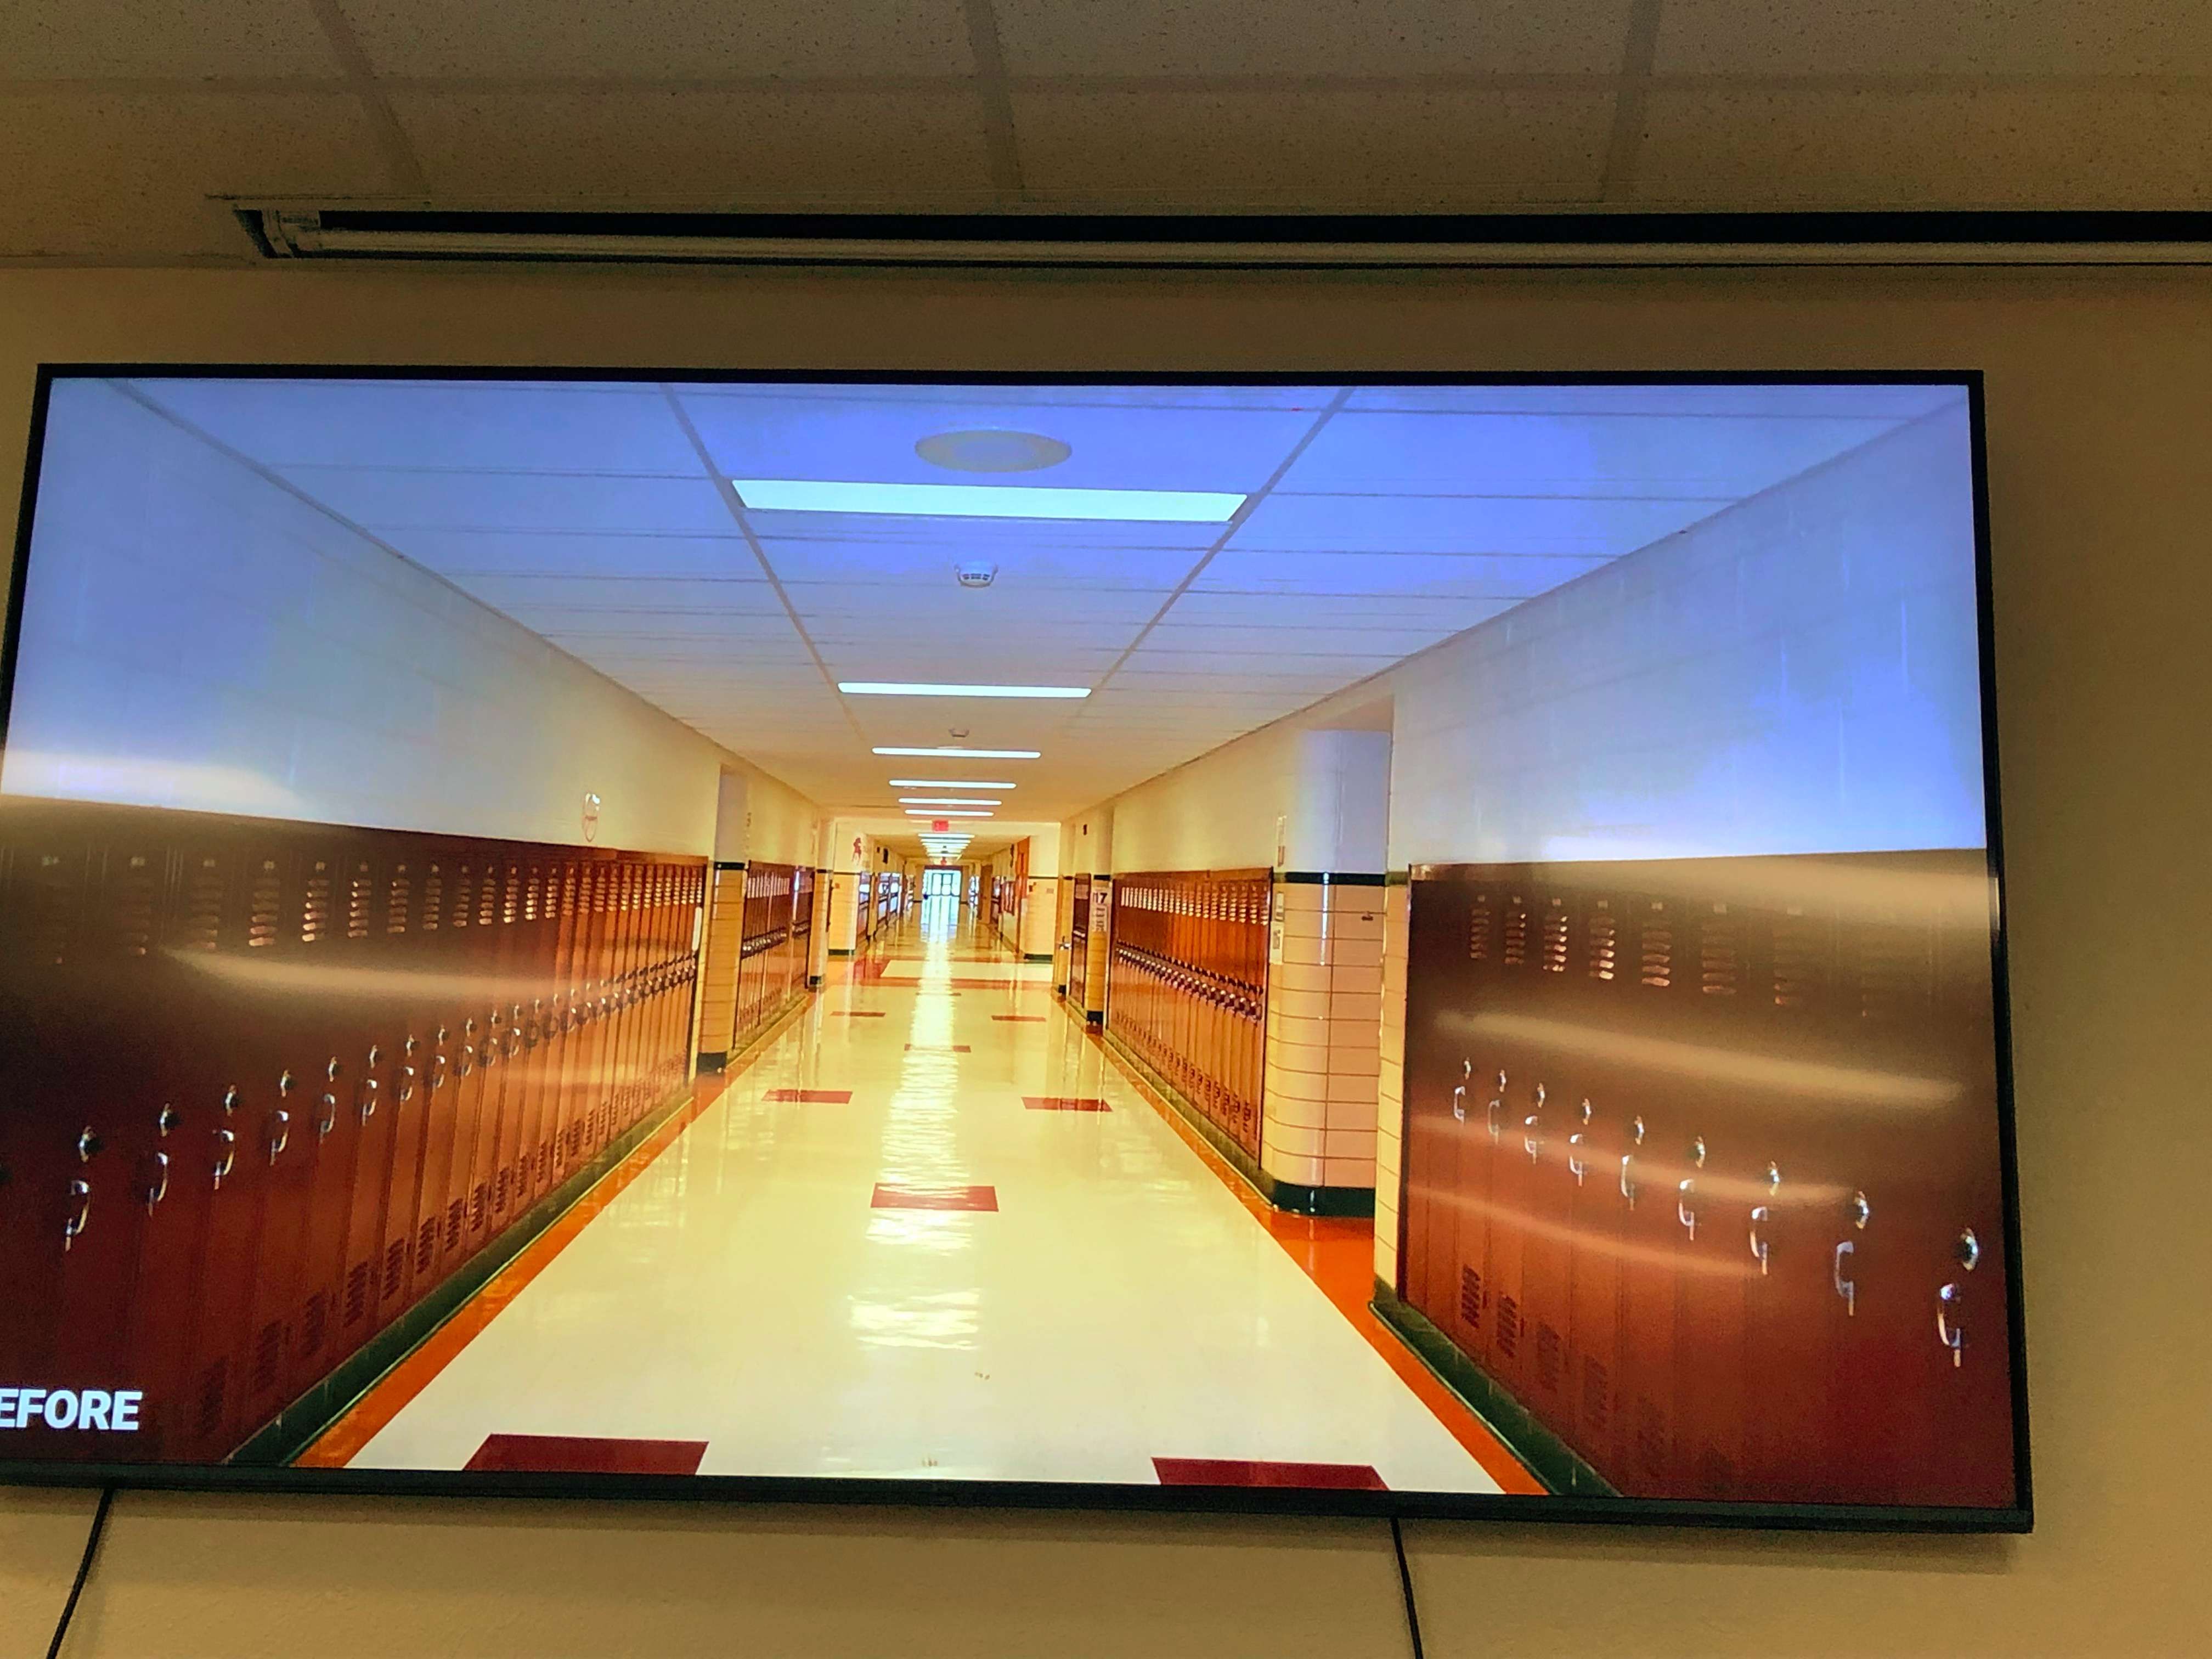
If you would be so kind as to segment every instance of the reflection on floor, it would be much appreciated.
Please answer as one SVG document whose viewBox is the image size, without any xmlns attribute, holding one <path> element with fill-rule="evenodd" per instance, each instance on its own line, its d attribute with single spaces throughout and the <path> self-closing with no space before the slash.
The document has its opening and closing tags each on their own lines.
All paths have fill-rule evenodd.
<svg viewBox="0 0 2212 1659">
<path fill-rule="evenodd" d="M 951 898 L 936 898 L 848 965 L 729 1079 L 703 1079 L 700 1097 L 343 1417 L 301 1462 L 385 1468 L 622 1467 L 627 1442 L 644 1468 L 697 1461 L 699 1474 L 1310 1483 L 1483 1492 L 1537 1490 L 1511 1457 L 1366 1314 L 1368 1224 L 1276 1217 L 1132 1081 L 1053 997 L 1047 965 L 1023 963 Z"/>
</svg>

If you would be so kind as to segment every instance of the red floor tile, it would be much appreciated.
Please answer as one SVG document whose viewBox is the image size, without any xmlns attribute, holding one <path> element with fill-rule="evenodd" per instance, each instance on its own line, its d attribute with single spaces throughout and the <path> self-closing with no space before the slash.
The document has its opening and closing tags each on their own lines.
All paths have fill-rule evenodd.
<svg viewBox="0 0 2212 1659">
<path fill-rule="evenodd" d="M 487 1437 L 465 1466 L 469 1471 L 641 1474 L 690 1476 L 696 1474 L 707 1447 L 707 1442 L 495 1433 Z"/>
<path fill-rule="evenodd" d="M 1034 1110 L 1058 1110 L 1084 1112 L 1107 1112 L 1112 1109 L 1103 1098 L 1056 1096 L 1034 1097 L 1024 1096 L 1024 1103 L 1027 1109 Z"/>
<path fill-rule="evenodd" d="M 875 1187 L 871 1207 L 957 1211 L 998 1212 L 994 1186 L 984 1185 L 938 1188 L 903 1188 L 888 1183 L 879 1183 Z"/>
<path fill-rule="evenodd" d="M 853 1091 L 844 1091 L 798 1088 L 779 1088 L 766 1091 L 763 1098 L 768 1102 L 811 1103 L 850 1103 Z"/>
<path fill-rule="evenodd" d="M 940 1054 L 966 1054 L 970 1052 L 970 1046 L 966 1044 L 944 1045 L 921 1045 L 909 1043 L 905 1046 L 907 1052 Z"/>
<path fill-rule="evenodd" d="M 1155 1457 L 1152 1461 L 1162 1485 L 1337 1489 L 1385 1491 L 1387 1486 L 1371 1465 Z"/>
</svg>

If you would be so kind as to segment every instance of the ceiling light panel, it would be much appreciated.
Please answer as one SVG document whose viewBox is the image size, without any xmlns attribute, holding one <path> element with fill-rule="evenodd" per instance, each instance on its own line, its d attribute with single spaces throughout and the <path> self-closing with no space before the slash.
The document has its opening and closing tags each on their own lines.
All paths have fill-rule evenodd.
<svg viewBox="0 0 2212 1659">
<path fill-rule="evenodd" d="M 991 789 L 1010 790 L 1018 786 L 1011 781 L 972 781 L 912 778 L 894 778 L 887 781 L 893 787 Z"/>
<path fill-rule="evenodd" d="M 1033 760 L 1040 757 L 1040 751 L 1033 750 L 1004 750 L 940 745 L 931 747 L 910 746 L 876 746 L 872 751 L 878 756 L 913 757 L 950 757 L 974 758 Z"/>
<path fill-rule="evenodd" d="M 1033 486 L 861 483 L 793 479 L 732 479 L 744 507 L 755 512 L 1056 520 L 1066 520 L 1219 524 L 1231 519 L 1247 499 L 1243 493 L 1148 489 L 1058 489 Z"/>
<path fill-rule="evenodd" d="M 964 797 L 901 796 L 898 802 L 902 805 L 969 805 L 981 807 L 994 807 L 1003 804 L 1000 800 L 988 798 Z"/>
<path fill-rule="evenodd" d="M 988 818 L 994 816 L 993 812 L 983 811 L 967 811 L 938 808 L 934 809 L 908 809 L 904 816 L 922 818 Z"/>
</svg>

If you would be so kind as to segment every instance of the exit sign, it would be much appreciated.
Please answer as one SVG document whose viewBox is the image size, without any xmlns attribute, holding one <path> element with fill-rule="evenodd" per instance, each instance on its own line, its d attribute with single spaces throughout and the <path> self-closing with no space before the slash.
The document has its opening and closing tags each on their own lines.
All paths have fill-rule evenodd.
<svg viewBox="0 0 2212 1659">
<path fill-rule="evenodd" d="M 949 819 L 939 818 L 933 821 L 932 828 L 933 832 L 946 832 L 949 829 Z"/>
</svg>

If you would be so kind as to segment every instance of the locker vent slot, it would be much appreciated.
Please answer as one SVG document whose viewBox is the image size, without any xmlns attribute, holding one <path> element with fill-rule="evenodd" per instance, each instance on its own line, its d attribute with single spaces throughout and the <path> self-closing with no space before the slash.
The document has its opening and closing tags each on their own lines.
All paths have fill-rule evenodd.
<svg viewBox="0 0 2212 1659">
<path fill-rule="evenodd" d="M 195 1389 L 196 1407 L 195 1425 L 198 1437 L 204 1440 L 215 1436 L 222 1426 L 228 1377 L 228 1359 L 218 1359 L 203 1371 Z"/>
<path fill-rule="evenodd" d="M 1474 900 L 1470 918 L 1468 953 L 1471 960 L 1480 962 L 1491 960 L 1495 947 L 1494 938 L 1496 921 L 1494 910 L 1490 896 L 1484 893 Z"/>
<path fill-rule="evenodd" d="M 343 1322 L 349 1326 L 357 1323 L 366 1316 L 370 1294 L 373 1264 L 365 1260 L 355 1264 L 349 1272 L 344 1300 Z"/>
<path fill-rule="evenodd" d="M 1868 1021 L 1887 1021 L 1907 1018 L 1925 1006 L 1929 999 L 1930 966 L 1926 939 L 1908 928 L 1894 927 L 1871 927 L 1861 939 L 1858 964 L 1859 1012 Z"/>
<path fill-rule="evenodd" d="M 219 943 L 225 886 L 220 859 L 204 855 L 193 860 L 186 878 L 182 936 L 178 942 L 183 948 L 198 951 L 214 951 Z"/>
<path fill-rule="evenodd" d="M 412 880 L 406 865 L 394 866 L 387 893 L 386 932 L 389 935 L 404 935 L 409 928 L 413 895 Z"/>
<path fill-rule="evenodd" d="M 276 860 L 260 860 L 251 889 L 247 939 L 249 948 L 267 946 L 275 944 L 279 917 L 281 887 L 279 867 Z"/>
<path fill-rule="evenodd" d="M 501 880 L 498 872 L 487 870 L 478 886 L 478 910 L 476 920 L 478 926 L 491 926 L 499 919 Z"/>
<path fill-rule="evenodd" d="M 523 914 L 526 920 L 533 922 L 539 920 L 544 885 L 544 872 L 536 866 L 529 868 L 525 892 Z"/>
<path fill-rule="evenodd" d="M 49 854 L 38 855 L 30 901 L 27 956 L 41 966 L 62 966 L 70 954 L 81 863 L 63 854 Z"/>
<path fill-rule="evenodd" d="M 112 921 L 115 945 L 126 955 L 143 957 L 148 953 L 155 932 L 158 885 L 152 860 L 146 854 L 131 854 L 124 860 L 124 866 L 112 882 L 113 908 Z"/>
<path fill-rule="evenodd" d="M 470 1195 L 468 1224 L 470 1231 L 480 1231 L 483 1225 L 487 1213 L 489 1182 L 480 1182 L 474 1184 Z"/>
<path fill-rule="evenodd" d="M 1564 1363 L 1564 1346 L 1559 1333 L 1547 1323 L 1540 1319 L 1535 1325 L 1537 1370 L 1539 1382 L 1547 1390 L 1557 1392 L 1563 1380 Z"/>
<path fill-rule="evenodd" d="M 1502 1357 L 1510 1359 L 1516 1356 L 1522 1329 L 1517 1301 L 1512 1296 L 1498 1298 L 1496 1306 L 1497 1316 L 1494 1334 L 1494 1343 Z"/>
<path fill-rule="evenodd" d="M 418 1231 L 416 1245 L 415 1268 L 418 1274 L 428 1272 L 435 1258 L 437 1245 L 438 1222 L 434 1216 L 422 1221 Z"/>
<path fill-rule="evenodd" d="M 1568 967 L 1570 956 L 1568 914 L 1564 900 L 1554 898 L 1547 903 L 1543 926 L 1540 966 L 1544 971 L 1564 974 Z"/>
<path fill-rule="evenodd" d="M 458 1248 L 463 1233 L 464 1205 L 461 1200 L 454 1200 L 448 1204 L 446 1218 L 446 1248 L 449 1250 Z"/>
<path fill-rule="evenodd" d="M 329 1307 L 326 1292 L 318 1291 L 309 1297 L 303 1307 L 299 1349 L 301 1357 L 311 1356 L 319 1352 L 326 1338 Z"/>
<path fill-rule="evenodd" d="M 1674 976 L 1674 933 L 1665 917 L 1663 906 L 1654 904 L 1651 916 L 1646 920 L 1641 932 L 1639 983 L 1656 989 L 1671 988 Z"/>
<path fill-rule="evenodd" d="M 1589 978 L 1608 982 L 1615 979 L 1619 963 L 1618 920 L 1601 902 L 1589 915 L 1586 921 Z"/>
<path fill-rule="evenodd" d="M 329 865 L 325 860 L 316 860 L 312 864 L 304 891 L 300 932 L 301 943 L 307 944 L 317 942 L 326 935 L 331 925 L 332 884 Z"/>
<path fill-rule="evenodd" d="M 503 922 L 511 924 L 517 921 L 521 892 L 521 873 L 516 866 L 509 866 L 507 871 L 503 894 L 501 919 Z"/>
<path fill-rule="evenodd" d="M 1509 967 L 1525 963 L 1528 952 L 1529 926 L 1529 915 L 1526 903 L 1516 897 L 1509 902 L 1504 925 L 1504 963 Z"/>
<path fill-rule="evenodd" d="M 464 866 L 458 872 L 454 881 L 451 908 L 448 916 L 448 925 L 456 928 L 467 927 L 471 922 L 472 872 L 469 866 Z"/>
<path fill-rule="evenodd" d="M 270 1322 L 262 1328 L 256 1341 L 251 1390 L 254 1394 L 262 1394 L 275 1387 L 280 1372 L 284 1347 L 285 1332 L 281 1322 Z"/>
<path fill-rule="evenodd" d="M 395 1297 L 401 1291 L 406 1273 L 408 1245 L 404 1238 L 393 1240 L 388 1246 L 385 1254 L 382 1295 L 388 1299 Z"/>
<path fill-rule="evenodd" d="M 1734 997 L 1739 990 L 1739 958 L 1736 923 L 1733 918 L 1717 912 L 1705 916 L 1700 935 L 1700 990 L 1703 995 Z"/>
<path fill-rule="evenodd" d="M 374 883 L 368 864 L 356 864 L 349 883 L 346 935 L 349 939 L 366 939 L 369 934 Z"/>
<path fill-rule="evenodd" d="M 1596 1359 L 1585 1356 L 1583 1365 L 1583 1395 L 1582 1409 L 1584 1420 L 1592 1427 L 1601 1430 L 1608 1425 L 1610 1413 L 1610 1380 L 1608 1368 Z"/>
<path fill-rule="evenodd" d="M 507 1167 L 502 1166 L 497 1172 L 493 1188 L 492 1206 L 495 1213 L 504 1213 L 508 1205 L 510 1174 Z"/>
<path fill-rule="evenodd" d="M 442 875 L 439 866 L 433 865 L 425 871 L 422 890 L 421 928 L 424 932 L 435 931 L 439 928 L 444 896 Z"/>
<path fill-rule="evenodd" d="M 1478 1330 L 1481 1328 L 1485 1304 L 1484 1286 L 1481 1273 L 1472 1266 L 1462 1266 L 1459 1304 L 1461 1320 L 1468 1327 Z"/>
<path fill-rule="evenodd" d="M 1771 933 L 1773 1003 L 1779 1007 L 1805 1007 L 1814 1001 L 1818 991 L 1820 969 L 1819 932 L 1814 924 L 1799 912 L 1775 917 Z"/>
</svg>

